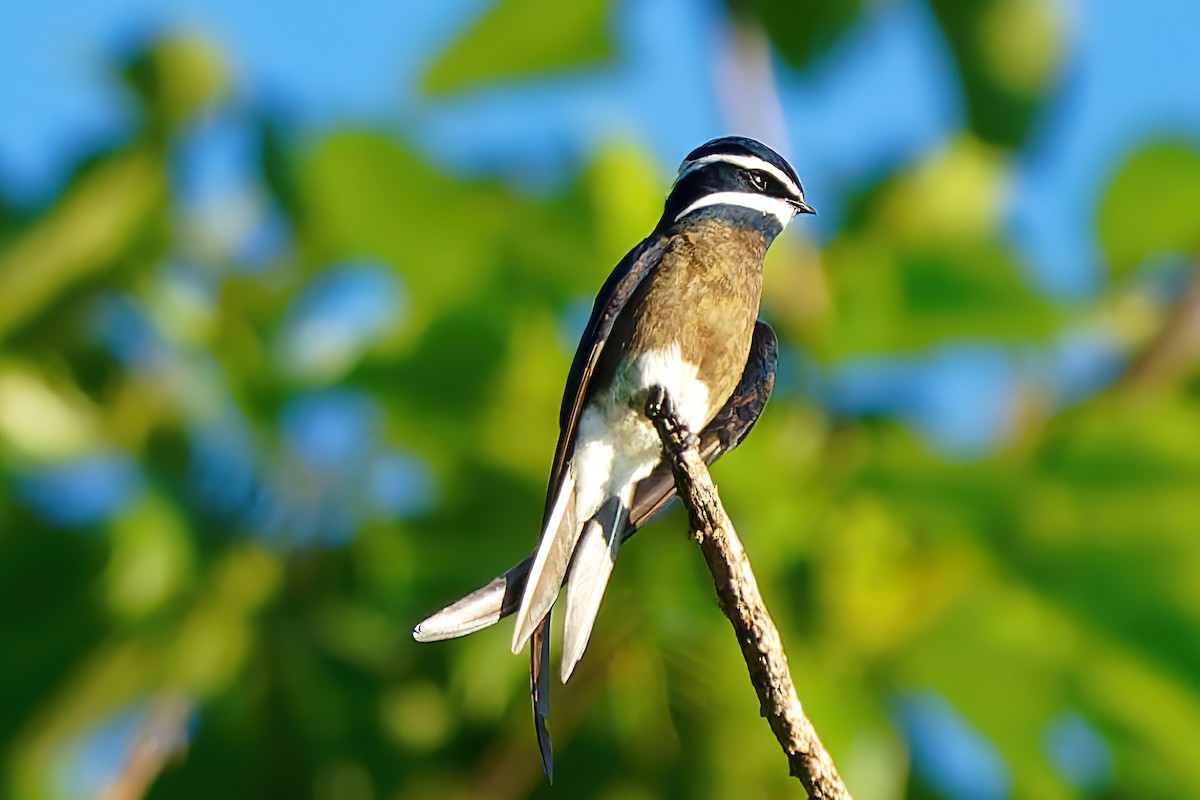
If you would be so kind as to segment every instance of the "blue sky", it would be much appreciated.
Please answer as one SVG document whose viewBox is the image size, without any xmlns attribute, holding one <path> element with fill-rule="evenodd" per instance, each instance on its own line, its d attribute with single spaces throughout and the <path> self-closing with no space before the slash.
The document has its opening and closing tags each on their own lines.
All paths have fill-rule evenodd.
<svg viewBox="0 0 1200 800">
<path fill-rule="evenodd" d="M 50 196 L 75 158 L 127 128 L 131 109 L 109 71 L 117 56 L 155 31 L 189 29 L 212 40 L 231 62 L 236 108 L 196 129 L 183 149 L 180 188 L 185 205 L 219 210 L 210 226 L 267 253 L 287 229 L 266 207 L 248 211 L 237 200 L 253 191 L 257 180 L 252 132 L 236 109 L 264 105 L 296 121 L 301 135 L 315 136 L 337 124 L 368 124 L 415 143 L 450 172 L 499 175 L 533 191 L 567 181 L 600 144 L 619 137 L 647 147 L 666 177 L 684 153 L 711 136 L 732 132 L 724 128 L 715 82 L 725 44 L 723 6 L 710 0 L 642 0 L 616 4 L 611 22 L 617 58 L 595 69 L 505 84 L 463 96 L 430 100 L 416 90 L 423 66 L 490 4 L 484 0 L 449 0 L 420 4 L 362 0 L 351 15 L 332 1 L 247 3 L 231 0 L 67 0 L 57 3 L 11 3 L 0 41 L 0 196 L 28 207 Z M 1008 226 L 1015 244 L 1026 255 L 1032 283 L 1054 297 L 1077 298 L 1095 291 L 1104 278 L 1091 221 L 1099 192 L 1124 153 L 1151 135 L 1200 141 L 1200 78 L 1194 32 L 1200 29 L 1200 3 L 1170 0 L 1134 4 L 1119 0 L 1057 0 L 1065 21 L 1067 55 L 1059 93 L 1024 150 L 1015 156 Z M 807 227 L 819 235 L 836 221 L 839 201 L 871 177 L 952 138 L 963 122 L 950 58 L 924 6 L 914 0 L 881 3 L 853 35 L 804 76 L 775 65 L 785 131 L 776 145 L 789 154 L 804 178 L 808 195 L 824 213 Z M 980 452 L 1002 430 L 1008 399 L 995 387 L 1011 384 L 1018 357 L 976 342 L 872 369 L 870 364 L 847 364 L 830 388 L 834 406 L 848 412 L 872 398 L 908 398 L 903 408 L 877 409 L 906 419 L 935 444 L 950 452 Z M 1093 388 L 1111 371 L 1096 346 L 1075 337 L 1047 356 L 1047 375 L 1084 375 L 1065 395 Z M 891 375 L 879 392 L 860 393 Z"/>
<path fill-rule="evenodd" d="M 232 0 L 68 0 L 56 3 L 10 3 L 0 35 L 0 179 L 5 197 L 26 203 L 48 196 L 74 157 L 126 126 L 130 108 L 108 76 L 112 57 L 155 30 L 196 30 L 217 43 L 233 66 L 239 97 L 283 109 L 311 132 L 351 120 L 386 127 L 420 144 L 449 169 L 503 173 L 518 183 L 536 186 L 571 172 L 598 143 L 619 135 L 645 144 L 667 172 L 694 144 L 723 131 L 712 81 L 721 45 L 722 9 L 708 0 L 652 0 L 618 4 L 612 24 L 618 55 L 615 64 L 600 69 L 505 86 L 446 101 L 429 102 L 415 89 L 421 67 L 489 4 L 483 0 L 450 0 L 418 4 L 363 0 L 352 15 L 332 1 L 244 3 Z M 1053 294 L 1080 295 L 1096 287 L 1098 273 L 1090 219 L 1095 196 L 1115 158 L 1148 133 L 1200 138 L 1200 86 L 1194 32 L 1200 29 L 1200 3 L 1170 0 L 1134 4 L 1118 0 L 1058 0 L 1068 24 L 1069 56 L 1060 98 L 1019 161 L 1011 230 L 1033 265 L 1035 282 Z M 786 144 L 813 198 L 836 199 L 852 181 L 941 141 L 957 127 L 961 116 L 946 57 L 928 15 L 912 1 L 884 4 L 871 21 L 808 75 L 778 74 L 789 139 Z"/>
</svg>

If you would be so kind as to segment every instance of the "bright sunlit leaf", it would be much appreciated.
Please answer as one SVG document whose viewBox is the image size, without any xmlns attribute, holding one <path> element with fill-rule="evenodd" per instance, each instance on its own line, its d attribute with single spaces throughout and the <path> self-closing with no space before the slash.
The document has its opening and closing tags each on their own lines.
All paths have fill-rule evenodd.
<svg viewBox="0 0 1200 800">
<path fill-rule="evenodd" d="M 1105 192 L 1098 211 L 1098 232 L 1107 263 L 1118 274 L 1125 273 L 1150 257 L 1167 254 L 1200 255 L 1200 149 L 1183 144 L 1163 143 L 1146 147 L 1128 158 L 1116 173 Z"/>
<path fill-rule="evenodd" d="M 576 2 L 558 2 L 554 0 L 499 0 L 492 8 L 472 24 L 468 30 L 427 68 L 424 79 L 424 89 L 434 95 L 471 89 L 515 78 L 524 78 L 565 69 L 597 65 L 610 55 L 612 48 L 608 31 L 608 17 L 611 5 L 607 0 L 580 0 Z M 541 35 L 529 36 L 530 31 L 540 31 Z"/>
</svg>

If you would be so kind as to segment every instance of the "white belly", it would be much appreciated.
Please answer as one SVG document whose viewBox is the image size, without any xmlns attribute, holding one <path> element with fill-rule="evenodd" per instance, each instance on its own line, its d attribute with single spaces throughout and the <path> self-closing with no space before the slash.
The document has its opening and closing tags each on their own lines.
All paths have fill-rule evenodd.
<svg viewBox="0 0 1200 800">
<path fill-rule="evenodd" d="M 593 399 L 584 409 L 579 420 L 571 466 L 575 479 L 577 519 L 582 522 L 594 515 L 606 498 L 620 494 L 649 474 L 661 459 L 661 442 L 656 431 L 643 412 L 648 389 L 657 385 L 663 386 L 670 395 L 681 418 L 693 433 L 699 433 L 707 421 L 709 393 L 706 385 L 696 380 L 698 366 L 682 360 L 678 346 L 643 354 L 628 368 L 615 378 L 611 387 L 604 395 Z"/>
</svg>

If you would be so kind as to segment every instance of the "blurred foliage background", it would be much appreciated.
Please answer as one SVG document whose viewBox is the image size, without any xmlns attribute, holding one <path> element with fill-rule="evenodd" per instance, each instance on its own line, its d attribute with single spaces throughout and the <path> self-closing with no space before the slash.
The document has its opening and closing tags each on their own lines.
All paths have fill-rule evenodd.
<svg viewBox="0 0 1200 800">
<path fill-rule="evenodd" d="M 615 262 L 654 225 L 676 161 L 707 137 L 756 134 L 793 158 L 821 215 L 776 243 L 768 262 L 762 311 L 784 343 L 778 389 L 753 436 L 714 471 L 783 633 L 803 702 L 858 798 L 1200 797 L 1200 102 L 1192 5 L 976 0 L 659 2 L 524 0 L 240 10 L 232 5 L 130 2 L 6 10 L 5 129 L 0 148 L 0 789 L 4 797 L 623 798 L 798 797 L 677 508 L 625 548 L 586 657 L 569 686 L 553 689 L 558 784 L 541 779 L 530 726 L 525 659 L 509 655 L 507 624 L 456 642 L 418 646 L 408 636 L 415 621 L 513 564 L 535 544 L 563 379 L 594 292 Z M 90 78 L 79 97 L 56 88 L 62 63 Z M 72 109 L 37 128 L 60 100 Z"/>
</svg>

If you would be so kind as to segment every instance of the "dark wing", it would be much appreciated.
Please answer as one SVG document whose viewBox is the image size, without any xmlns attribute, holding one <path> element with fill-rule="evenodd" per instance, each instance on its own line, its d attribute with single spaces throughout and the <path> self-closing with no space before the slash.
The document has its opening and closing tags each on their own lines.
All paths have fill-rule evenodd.
<svg viewBox="0 0 1200 800">
<path fill-rule="evenodd" d="M 627 254 L 610 274 L 597 295 L 590 317 L 575 354 L 564 391 L 560 412 L 560 433 L 551 470 L 544 517 L 548 517 L 554 500 L 557 496 L 567 456 L 574 439 L 576 425 L 585 401 L 591 378 L 617 318 L 634 292 L 652 268 L 659 263 L 665 244 L 665 238 L 653 233 Z"/>
<path fill-rule="evenodd" d="M 588 393 L 589 385 L 604 347 L 621 312 L 641 282 L 660 260 L 666 242 L 659 234 L 653 234 L 627 254 L 608 277 L 598 293 L 588 322 L 572 362 L 560 410 L 560 432 L 551 469 L 543 521 L 544 528 L 560 489 L 567 457 L 574 441 L 576 425 Z M 457 637 L 485 627 L 514 612 L 519 606 L 532 560 L 532 556 L 482 588 L 428 618 L 413 630 L 416 641 L 433 641 Z M 530 687 L 536 735 L 544 771 L 552 781 L 552 758 L 547 721 L 549 713 L 548 674 L 550 617 L 548 613 L 530 636 Z"/>
<path fill-rule="evenodd" d="M 565 388 L 560 414 L 560 431 L 549 480 L 546 505 L 543 518 L 543 529 L 552 511 L 552 505 L 559 493 L 567 457 L 573 445 L 576 425 L 586 399 L 591 378 L 617 318 L 636 289 L 652 268 L 659 263 L 665 240 L 657 234 L 652 234 L 627 254 L 607 278 L 596 298 L 591 315 L 574 357 Z M 531 635 L 530 644 L 531 697 L 533 706 L 535 730 L 543 767 L 548 779 L 552 781 L 552 756 L 547 721 L 549 713 L 548 675 L 550 615 L 548 613 Z M 519 605 L 520 595 L 515 596 Z"/>
<path fill-rule="evenodd" d="M 777 339 L 769 325 L 759 320 L 755 328 L 748 361 L 738 385 L 728 401 L 700 435 L 700 452 L 706 463 L 710 464 L 737 447 L 754 426 L 773 389 L 778 354 Z M 416 627 L 413 636 L 419 641 L 436 641 L 458 637 L 484 628 L 515 612 L 519 606 L 526 578 L 533 559 L 532 555 L 479 589 L 433 615 Z M 637 486 L 627 526 L 622 535 L 622 542 L 630 537 L 675 496 L 676 486 L 668 464 L 662 463 Z"/>
<path fill-rule="evenodd" d="M 560 432 L 551 469 L 542 528 L 546 525 L 561 486 L 567 457 L 574 442 L 576 425 L 588 394 L 589 384 L 616 320 L 635 291 L 653 267 L 659 263 L 665 243 L 665 239 L 656 233 L 647 238 L 627 254 L 608 277 L 597 296 L 591 315 L 572 362 L 560 411 Z M 530 643 L 530 682 L 535 728 L 544 771 L 551 779 L 552 767 L 549 735 L 546 723 L 549 712 L 548 703 L 549 613 L 532 632 Z M 520 585 L 505 579 L 498 597 L 503 601 L 500 614 L 485 612 L 486 625 L 502 617 L 510 597 L 518 607 L 529 567 L 527 563 L 521 573 Z M 462 634 L 477 629 L 470 624 L 451 626 L 456 632 L 439 636 L 432 630 L 435 619 L 431 618 L 414 629 L 414 638 L 425 641 Z M 454 605 L 469 603 L 478 592 Z M 488 587 L 501 588 L 496 579 Z M 424 636 L 422 629 L 426 624 L 430 627 Z"/>
</svg>

